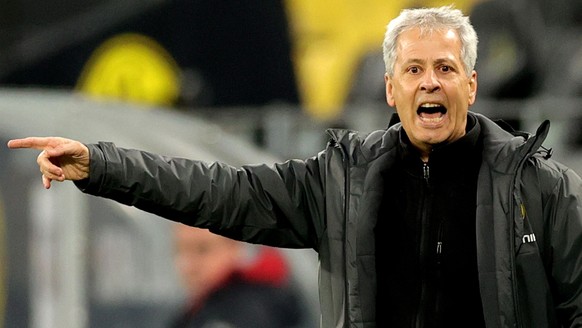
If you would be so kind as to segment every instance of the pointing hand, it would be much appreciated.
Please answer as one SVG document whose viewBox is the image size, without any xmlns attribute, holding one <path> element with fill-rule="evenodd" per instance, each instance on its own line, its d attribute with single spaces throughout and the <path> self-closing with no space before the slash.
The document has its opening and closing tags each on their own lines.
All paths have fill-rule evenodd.
<svg viewBox="0 0 582 328">
<path fill-rule="evenodd" d="M 37 162 L 42 176 L 43 186 L 47 189 L 49 189 L 53 180 L 61 182 L 67 180 L 81 180 L 89 177 L 89 150 L 83 143 L 74 140 L 58 137 L 29 137 L 27 138 L 10 140 L 7 145 L 12 149 L 27 148 L 41 150 L 37 158 Z"/>
</svg>

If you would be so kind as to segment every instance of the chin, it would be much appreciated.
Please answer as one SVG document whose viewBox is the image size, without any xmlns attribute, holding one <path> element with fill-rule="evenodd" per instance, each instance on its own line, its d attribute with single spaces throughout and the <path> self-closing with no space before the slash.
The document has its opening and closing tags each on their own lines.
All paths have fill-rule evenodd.
<svg viewBox="0 0 582 328">
<path fill-rule="evenodd" d="M 436 129 L 430 128 L 423 128 L 416 134 L 419 138 L 421 140 L 428 142 L 432 140 L 441 140 L 446 139 L 446 134 L 444 130 L 445 129 L 440 128 Z"/>
<path fill-rule="evenodd" d="M 425 138 L 421 139 L 425 144 L 433 146 L 438 145 L 444 143 L 446 143 L 448 139 L 446 137 L 440 136 L 426 136 Z"/>
</svg>

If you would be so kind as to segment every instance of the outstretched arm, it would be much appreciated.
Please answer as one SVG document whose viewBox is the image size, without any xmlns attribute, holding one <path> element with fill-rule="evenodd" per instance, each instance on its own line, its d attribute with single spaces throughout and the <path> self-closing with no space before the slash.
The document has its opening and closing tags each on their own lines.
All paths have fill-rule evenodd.
<svg viewBox="0 0 582 328">
<path fill-rule="evenodd" d="M 41 150 L 37 158 L 37 162 L 42 175 L 43 186 L 47 189 L 49 189 L 53 180 L 61 182 L 67 180 L 81 180 L 89 177 L 89 150 L 83 143 L 74 140 L 58 137 L 29 137 L 27 138 L 10 140 L 7 144 L 9 148 L 14 149 L 27 148 Z"/>
</svg>

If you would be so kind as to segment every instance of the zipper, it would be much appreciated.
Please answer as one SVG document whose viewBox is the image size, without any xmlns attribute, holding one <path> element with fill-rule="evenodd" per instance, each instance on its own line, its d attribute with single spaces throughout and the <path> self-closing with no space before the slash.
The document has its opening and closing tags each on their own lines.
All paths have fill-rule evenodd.
<svg viewBox="0 0 582 328">
<path fill-rule="evenodd" d="M 525 214 L 523 205 L 520 198 L 517 193 L 512 186 L 511 189 L 513 192 L 513 202 L 511 202 L 511 208 L 509 212 L 511 215 L 511 224 L 509 228 L 510 240 L 509 246 L 510 248 L 510 259 L 512 283 L 513 292 L 512 294 L 514 305 L 515 317 L 516 323 L 516 327 L 520 328 L 522 327 L 521 312 L 519 301 L 519 292 L 517 283 L 517 279 L 515 279 L 516 274 L 515 251 L 516 253 L 515 242 L 515 219 L 517 209 L 516 208 L 516 204 L 519 209 L 520 215 L 519 215 L 521 220 L 526 219 L 521 215 Z"/>
<path fill-rule="evenodd" d="M 348 159 L 347 151 L 342 147 L 340 143 L 336 141 L 335 137 L 332 134 L 332 137 L 328 144 L 328 147 L 335 148 L 340 152 L 344 175 L 344 237 L 348 238 L 347 237 L 347 227 L 349 208 L 349 186 L 350 188 L 349 180 L 349 170 Z M 346 278 L 344 281 L 344 298 L 346 303 L 343 308 L 344 314 L 344 324 L 348 323 L 350 322 L 349 309 L 349 286 L 347 276 L 347 267 L 345 261 L 343 261 L 343 273 Z M 344 256 L 346 256 L 346 243 L 343 243 L 343 248 Z"/>
<path fill-rule="evenodd" d="M 426 298 L 429 297 L 427 288 L 427 277 L 425 272 L 423 272 L 422 267 L 426 267 L 428 262 L 428 255 L 426 250 L 430 247 L 427 243 L 427 240 L 430 240 L 430 231 L 428 222 L 431 210 L 431 195 L 429 183 L 430 173 L 428 162 L 423 162 L 422 172 L 425 183 L 422 196 L 423 204 L 421 207 L 423 210 L 420 219 L 420 239 L 419 256 L 421 268 L 420 267 L 421 286 L 418 309 L 415 322 L 415 327 L 420 328 L 424 327 L 425 323 L 424 321 L 427 313 L 426 303 Z"/>
<path fill-rule="evenodd" d="M 428 186 L 430 175 L 430 169 L 428 163 L 429 162 L 423 162 L 423 176 Z"/>
<path fill-rule="evenodd" d="M 515 221 L 517 216 L 523 222 L 526 218 L 525 206 L 522 200 L 518 185 L 518 181 L 521 177 L 525 165 L 524 164 L 527 160 L 529 156 L 522 157 L 518 165 L 510 187 L 508 198 L 513 200 L 510 204 L 509 214 L 511 215 L 509 222 L 511 223 L 509 227 L 510 242 L 509 244 L 510 250 L 511 282 L 513 290 L 512 295 L 514 304 L 515 318 L 515 324 L 517 328 L 522 328 L 525 320 L 522 318 L 520 302 L 519 301 L 519 290 L 516 275 L 516 256 L 515 233 Z M 526 231 L 523 228 L 522 231 Z"/>
<path fill-rule="evenodd" d="M 342 157 L 342 163 L 344 171 L 345 187 L 344 194 L 344 237 L 347 241 L 347 228 L 349 212 L 349 199 L 350 191 L 349 193 L 350 184 L 349 173 L 348 156 L 347 151 L 342 147 L 340 143 L 334 140 L 333 148 L 334 147 L 338 149 Z M 343 265 L 344 277 L 346 277 L 344 280 L 344 296 L 346 304 L 344 308 L 344 319 L 345 317 L 344 325 L 346 322 L 350 322 L 349 309 L 349 289 L 347 268 L 346 261 L 343 261 Z M 344 258 L 347 257 L 346 248 L 346 243 L 343 243 Z"/>
<path fill-rule="evenodd" d="M 443 274 L 441 264 L 442 258 L 443 244 L 443 240 L 445 220 L 441 219 L 438 226 L 437 235 L 436 252 L 436 256 L 435 263 L 436 261 L 435 275 L 436 285 L 434 291 L 434 310 L 437 315 L 441 314 L 442 309 L 443 289 L 442 291 L 441 282 L 443 278 Z"/>
</svg>

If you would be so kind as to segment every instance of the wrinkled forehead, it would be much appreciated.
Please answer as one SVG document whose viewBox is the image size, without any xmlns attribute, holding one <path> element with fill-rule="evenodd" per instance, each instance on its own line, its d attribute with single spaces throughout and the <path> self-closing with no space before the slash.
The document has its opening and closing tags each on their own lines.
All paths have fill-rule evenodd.
<svg viewBox="0 0 582 328">
<path fill-rule="evenodd" d="M 456 39 L 460 40 L 459 32 L 455 29 L 450 27 L 444 26 L 428 26 L 420 25 L 418 26 L 411 26 L 403 29 L 399 34 L 397 39 L 397 43 L 403 34 L 412 35 L 410 34 L 417 35 L 419 39 L 432 38 L 436 36 L 441 36 L 445 37 L 449 39 Z"/>
<path fill-rule="evenodd" d="M 460 39 L 455 31 L 450 29 L 433 30 L 430 32 L 423 33 L 420 29 L 412 29 L 402 33 L 396 45 L 395 60 L 394 64 L 417 63 L 431 64 L 440 63 L 456 63 L 462 67 L 462 52 Z"/>
<path fill-rule="evenodd" d="M 400 34 L 397 40 L 396 47 L 397 51 L 400 52 L 411 47 L 424 46 L 426 47 L 425 51 L 430 51 L 439 49 L 442 50 L 443 48 L 451 50 L 456 50 L 461 48 L 461 41 L 458 32 L 453 29 L 425 29 L 423 30 L 417 27 L 408 29 Z"/>
</svg>

